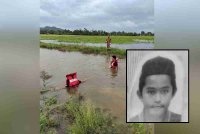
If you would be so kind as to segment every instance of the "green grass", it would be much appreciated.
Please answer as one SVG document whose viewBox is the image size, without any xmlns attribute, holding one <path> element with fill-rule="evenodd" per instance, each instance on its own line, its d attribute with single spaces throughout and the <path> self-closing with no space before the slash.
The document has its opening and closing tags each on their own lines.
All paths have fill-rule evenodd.
<svg viewBox="0 0 200 134">
<path fill-rule="evenodd" d="M 46 114 L 45 114 L 42 112 L 40 112 L 40 132 L 43 133 L 48 125 L 47 121 L 48 123 L 48 120 Z"/>
<path fill-rule="evenodd" d="M 58 133 L 57 129 L 61 124 L 62 121 L 65 120 L 65 129 L 67 134 L 146 134 L 147 132 L 145 126 L 145 124 L 141 123 L 134 123 L 130 124 L 124 123 L 120 123 L 116 121 L 116 117 L 114 117 L 107 111 L 100 108 L 96 108 L 91 101 L 86 100 L 84 99 L 80 99 L 80 96 L 73 96 L 67 100 L 68 101 L 63 104 L 59 105 L 55 105 L 55 103 L 50 104 L 52 105 L 45 105 L 40 111 L 40 133 L 44 134 L 45 133 Z M 52 102 L 54 100 L 53 102 L 56 102 L 54 101 L 56 100 L 51 97 L 46 101 Z M 57 119 L 59 120 L 53 120 L 56 118 L 51 118 L 56 116 L 61 118 Z M 152 134 L 152 130 L 151 130 L 149 134 Z"/>
<path fill-rule="evenodd" d="M 106 47 L 97 47 L 93 46 L 95 47 L 88 46 L 72 45 L 60 45 L 56 44 L 44 43 L 40 42 L 40 46 L 41 48 L 54 49 L 65 52 L 66 51 L 79 51 L 85 54 L 96 54 L 107 55 L 108 53 L 114 55 L 118 56 L 120 58 L 124 58 L 126 55 L 126 50 L 118 49 L 114 48 L 110 48 L 108 51 Z"/>
<path fill-rule="evenodd" d="M 57 104 L 57 100 L 56 97 L 52 96 L 54 97 L 47 98 L 44 102 L 45 104 L 43 108 L 41 109 L 40 110 L 40 133 L 47 133 L 45 132 L 50 130 L 49 129 L 53 127 L 57 127 L 59 125 L 58 121 L 57 121 L 54 119 L 50 118 L 50 114 L 52 110 L 54 105 Z"/>
<path fill-rule="evenodd" d="M 62 42 L 66 42 L 81 43 L 105 43 L 105 41 L 107 37 L 108 36 L 95 36 L 79 35 L 53 35 L 41 34 L 41 40 L 57 40 Z M 153 42 L 154 38 L 154 36 L 111 36 L 112 42 L 114 44 L 130 44 L 136 42 L 138 41 L 136 40 L 143 40 L 151 42 Z"/>
<path fill-rule="evenodd" d="M 112 117 L 112 115 L 106 112 L 104 112 L 99 108 L 95 108 L 95 107 L 91 102 L 87 101 L 80 102 L 75 98 L 70 98 L 72 99 L 68 101 L 65 106 L 69 114 L 73 120 L 73 124 L 67 130 L 68 133 L 73 134 L 123 134 L 131 134 L 129 133 L 138 134 L 146 134 L 146 130 L 144 126 L 145 125 L 141 123 L 137 125 L 132 125 L 124 123 L 125 124 L 120 124 L 116 123 L 114 117 Z"/>
<path fill-rule="evenodd" d="M 46 100 L 45 99 L 45 104 L 46 106 L 50 106 L 57 103 L 57 100 L 55 96 L 51 97 Z"/>
<path fill-rule="evenodd" d="M 100 129 L 103 125 L 107 125 L 106 119 L 100 112 L 96 112 L 94 107 L 91 103 L 87 103 L 89 102 L 79 104 L 79 103 L 73 101 L 69 101 L 66 106 L 66 108 L 72 117 L 74 117 L 74 123 L 69 130 L 73 134 L 78 134 L 97 133 L 97 131 L 101 132 Z M 107 127 L 110 127 L 110 125 L 109 123 Z"/>
</svg>

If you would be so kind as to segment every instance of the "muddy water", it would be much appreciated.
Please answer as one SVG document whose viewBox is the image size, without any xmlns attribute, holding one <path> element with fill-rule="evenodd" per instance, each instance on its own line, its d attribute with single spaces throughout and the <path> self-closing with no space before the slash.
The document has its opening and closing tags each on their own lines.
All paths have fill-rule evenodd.
<svg viewBox="0 0 200 134">
<path fill-rule="evenodd" d="M 154 48 L 154 44 L 150 42 L 149 43 L 144 41 L 145 42 L 139 42 L 138 40 L 138 43 L 130 44 L 111 44 L 111 47 L 121 49 L 152 49 Z M 106 47 L 106 44 L 102 43 L 78 43 L 64 42 L 60 42 L 56 40 L 39 40 L 42 42 L 47 43 L 58 44 L 71 45 L 75 44 L 73 45 L 78 45 L 93 46 L 102 47 Z"/>
<path fill-rule="evenodd" d="M 117 71 L 109 69 L 109 64 L 111 59 L 111 55 L 104 56 L 96 55 L 88 55 L 82 54 L 78 52 L 61 52 L 56 50 L 40 49 L 40 66 L 41 70 L 45 70 L 46 71 L 53 76 L 48 82 L 48 86 L 52 86 L 61 89 L 53 93 L 55 95 L 57 95 L 58 101 L 60 103 L 64 102 L 71 94 L 71 91 L 74 91 L 74 89 L 70 90 L 65 89 L 65 79 L 66 81 L 65 75 L 73 72 L 77 72 L 78 78 L 84 82 L 79 85 L 76 93 L 84 94 L 82 95 L 86 96 L 90 100 L 98 107 L 109 109 L 112 114 L 117 117 L 119 121 L 125 121 L 126 110 L 125 109 L 126 103 L 125 98 L 126 88 L 126 59 L 119 59 L 119 67 Z M 48 92 L 47 94 L 53 94 Z"/>
</svg>

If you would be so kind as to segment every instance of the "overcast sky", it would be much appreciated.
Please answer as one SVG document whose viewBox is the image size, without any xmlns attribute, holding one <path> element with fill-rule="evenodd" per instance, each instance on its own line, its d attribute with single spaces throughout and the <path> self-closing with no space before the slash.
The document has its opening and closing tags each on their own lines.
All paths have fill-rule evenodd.
<svg viewBox="0 0 200 134">
<path fill-rule="evenodd" d="M 71 29 L 69 30 L 81 29 L 86 28 L 90 30 L 104 30 L 109 32 L 114 31 L 138 32 L 142 31 L 146 31 L 154 32 L 154 1 L 152 0 L 95 0 L 41 0 L 40 7 L 40 27 L 49 26 L 55 26 L 60 28 Z"/>
</svg>

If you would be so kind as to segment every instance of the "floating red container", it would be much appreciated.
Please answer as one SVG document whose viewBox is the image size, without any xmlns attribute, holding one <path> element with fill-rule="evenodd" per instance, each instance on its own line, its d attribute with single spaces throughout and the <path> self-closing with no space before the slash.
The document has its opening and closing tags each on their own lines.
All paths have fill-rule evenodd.
<svg viewBox="0 0 200 134">
<path fill-rule="evenodd" d="M 80 84 L 82 82 L 78 80 L 77 77 L 77 73 L 75 72 L 76 73 L 67 74 L 66 77 L 66 86 L 68 87 L 72 87 Z"/>
</svg>

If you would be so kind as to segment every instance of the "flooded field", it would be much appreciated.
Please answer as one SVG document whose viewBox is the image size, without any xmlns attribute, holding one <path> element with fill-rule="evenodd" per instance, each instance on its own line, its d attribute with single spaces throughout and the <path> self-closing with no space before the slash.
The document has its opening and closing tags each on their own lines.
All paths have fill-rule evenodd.
<svg viewBox="0 0 200 134">
<path fill-rule="evenodd" d="M 111 47 L 121 49 L 152 49 L 154 48 L 154 44 L 153 43 L 143 42 L 139 42 L 138 40 L 138 43 L 130 44 L 111 44 Z M 66 42 L 62 42 L 55 40 L 39 40 L 44 43 L 60 44 L 69 45 L 74 45 L 72 44 L 77 45 L 91 46 L 106 47 L 106 44 L 104 43 L 78 43 Z"/>
<path fill-rule="evenodd" d="M 41 70 L 44 70 L 53 76 L 48 82 L 48 86 L 56 87 L 58 90 L 54 92 L 48 92 L 44 95 L 57 95 L 58 103 L 62 103 L 66 101 L 67 97 L 69 97 L 74 91 L 76 95 L 77 94 L 81 94 L 83 95 L 98 107 L 110 110 L 111 113 L 118 118 L 119 121 L 125 121 L 126 111 L 125 106 L 126 108 L 125 94 L 126 96 L 126 59 L 119 59 L 119 69 L 114 71 L 109 68 L 111 57 L 112 55 L 101 56 L 99 55 L 88 55 L 82 54 L 78 52 L 61 52 L 56 50 L 40 49 L 40 66 Z M 79 85 L 77 89 L 65 89 L 65 79 L 66 81 L 65 75 L 73 72 L 77 72 L 78 79 L 84 82 Z"/>
</svg>

